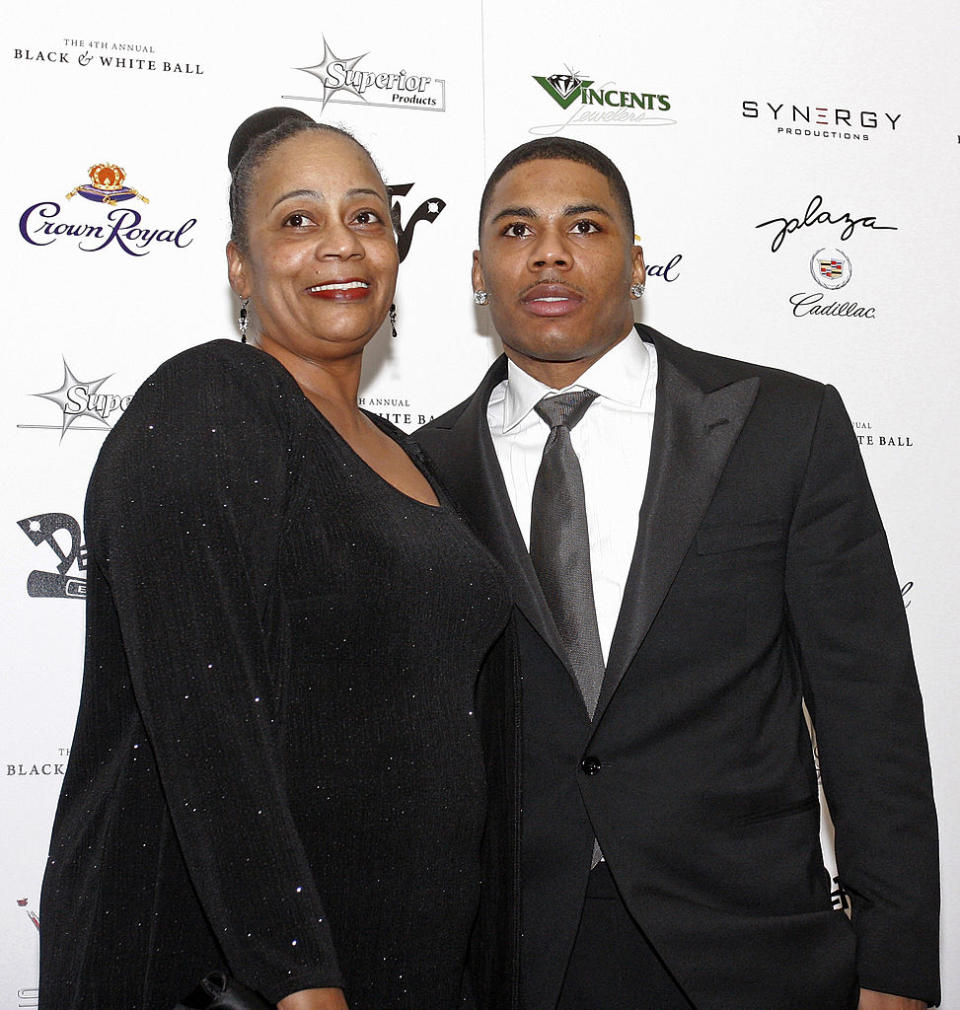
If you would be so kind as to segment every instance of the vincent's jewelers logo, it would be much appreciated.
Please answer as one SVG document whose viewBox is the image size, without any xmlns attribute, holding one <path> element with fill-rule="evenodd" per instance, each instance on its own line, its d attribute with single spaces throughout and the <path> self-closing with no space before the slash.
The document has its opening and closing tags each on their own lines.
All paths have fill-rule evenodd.
<svg viewBox="0 0 960 1010">
<path fill-rule="evenodd" d="M 18 429 L 60 430 L 61 441 L 68 430 L 89 430 L 105 432 L 112 428 L 116 415 L 125 411 L 133 395 L 105 392 L 102 388 L 112 375 L 90 380 L 79 379 L 63 358 L 63 379 L 59 387 L 50 391 L 30 394 L 54 403 L 60 411 L 60 424 L 17 424 Z M 80 423 L 85 420 L 93 423 Z"/>
<path fill-rule="evenodd" d="M 86 598 L 86 584 L 87 554 L 79 522 L 73 516 L 63 513 L 44 513 L 18 520 L 17 525 L 35 547 L 45 546 L 50 549 L 58 560 L 53 571 L 34 569 L 29 573 L 26 586 L 28 596 L 35 598 L 82 599 Z M 53 563 L 48 554 L 48 564 Z"/>
<path fill-rule="evenodd" d="M 66 221 L 61 218 L 62 205 L 52 199 L 35 202 L 22 213 L 19 223 L 20 236 L 31 246 L 50 246 L 62 238 L 75 240 L 79 249 L 86 252 L 98 252 L 114 244 L 130 256 L 141 257 L 162 246 L 184 249 L 194 241 L 188 234 L 198 221 L 192 217 L 175 227 L 149 227 L 140 212 L 130 207 L 122 208 L 118 204 L 136 198 L 147 204 L 149 199 L 126 183 L 126 171 L 118 165 L 105 162 L 91 166 L 88 171 L 90 182 L 77 186 L 65 196 L 69 200 L 78 195 L 89 201 L 111 208 L 104 217 L 94 221 Z"/>
<path fill-rule="evenodd" d="M 552 75 L 546 78 L 537 76 L 533 78 L 563 109 L 567 109 L 582 93 L 584 88 L 589 88 L 594 82 L 590 80 L 583 80 L 574 72 L 570 70 L 566 73 Z"/>
<path fill-rule="evenodd" d="M 312 75 L 322 83 L 322 95 L 283 95 L 284 100 L 321 102 L 324 109 L 329 102 L 440 112 L 445 111 L 445 81 L 428 75 L 409 73 L 406 69 L 390 70 L 361 68 L 357 67 L 370 53 L 349 57 L 340 57 L 335 54 L 324 37 L 323 42 L 324 49 L 322 59 L 314 65 L 292 68 Z"/>
<path fill-rule="evenodd" d="M 816 282 L 826 289 L 835 290 L 843 287 L 850 281 L 852 274 L 852 267 L 849 259 L 841 249 L 837 248 L 824 247 L 816 251 L 811 258 L 810 265 L 811 274 Z"/>
<path fill-rule="evenodd" d="M 746 119 L 770 124 L 775 127 L 777 134 L 794 138 L 848 141 L 868 141 L 880 134 L 893 133 L 902 114 L 840 107 L 832 105 L 814 106 L 807 104 L 788 104 L 780 100 L 775 104 L 769 101 L 744 100 L 741 105 L 741 116 Z"/>
<path fill-rule="evenodd" d="M 653 126 L 674 125 L 676 120 L 663 114 L 671 110 L 671 101 L 667 94 L 624 88 L 612 81 L 602 83 L 587 78 L 568 66 L 564 73 L 556 73 L 547 77 L 533 76 L 534 80 L 561 109 L 567 111 L 573 109 L 569 119 L 562 123 L 546 124 L 531 127 L 529 132 L 536 135 L 555 135 L 570 126 L 597 125 L 638 125 Z"/>
</svg>

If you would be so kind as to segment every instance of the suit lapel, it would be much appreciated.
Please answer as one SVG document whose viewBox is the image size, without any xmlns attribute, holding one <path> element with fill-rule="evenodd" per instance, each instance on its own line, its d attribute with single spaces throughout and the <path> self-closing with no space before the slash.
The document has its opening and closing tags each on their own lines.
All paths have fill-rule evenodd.
<svg viewBox="0 0 960 1010">
<path fill-rule="evenodd" d="M 712 497 L 728 457 L 756 397 L 760 378 L 753 376 L 707 392 L 675 364 L 673 350 L 679 346 L 657 335 L 656 343 L 658 354 L 658 383 L 648 478 L 640 514 L 637 540 L 594 721 L 596 726 L 650 627 L 672 583 Z"/>
<path fill-rule="evenodd" d="M 473 530 L 502 566 L 511 582 L 517 604 L 528 620 L 564 664 L 574 681 L 553 617 L 544 597 L 513 510 L 486 419 L 487 406 L 491 392 L 506 376 L 506 358 L 502 356 L 493 365 L 476 391 L 447 432 L 448 451 L 444 455 L 444 466 L 441 471 L 448 475 L 451 486 L 458 489 L 457 504 Z"/>
</svg>

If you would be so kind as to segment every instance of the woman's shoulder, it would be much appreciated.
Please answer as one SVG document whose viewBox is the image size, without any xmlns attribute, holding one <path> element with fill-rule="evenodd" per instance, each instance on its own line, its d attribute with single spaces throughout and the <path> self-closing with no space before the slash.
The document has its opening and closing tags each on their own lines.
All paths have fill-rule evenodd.
<svg viewBox="0 0 960 1010">
<path fill-rule="evenodd" d="M 301 395 L 292 377 L 277 360 L 255 347 L 224 339 L 218 339 L 186 349 L 164 362 L 142 383 L 124 416 L 134 418 L 145 413 L 158 414 L 171 420 L 179 418 L 185 421 L 213 419 L 276 423 L 287 417 Z"/>
<path fill-rule="evenodd" d="M 281 387 L 286 388 L 295 380 L 277 360 L 257 347 L 227 339 L 217 339 L 185 349 L 163 362 L 143 385 L 176 383 L 185 386 L 204 386 L 231 383 L 250 385 L 261 385 L 269 389 Z"/>
<path fill-rule="evenodd" d="M 91 481 L 88 502 L 101 503 L 115 500 L 117 487 L 151 488 L 174 500 L 177 494 L 200 496 L 219 487 L 224 480 L 239 486 L 249 475 L 257 475 L 261 489 L 285 484 L 297 436 L 289 404 L 300 391 L 280 364 L 257 349 L 220 339 L 185 350 L 166 361 L 144 382 L 103 444 Z"/>
<path fill-rule="evenodd" d="M 101 465 L 117 463 L 135 468 L 157 459 L 157 454 L 179 460 L 185 465 L 206 467 L 214 456 L 221 457 L 281 452 L 291 447 L 297 428 L 292 415 L 298 396 L 303 397 L 293 379 L 278 361 L 256 348 L 225 340 L 216 340 L 184 350 L 167 360 L 142 384 L 106 440 L 100 456 Z"/>
</svg>

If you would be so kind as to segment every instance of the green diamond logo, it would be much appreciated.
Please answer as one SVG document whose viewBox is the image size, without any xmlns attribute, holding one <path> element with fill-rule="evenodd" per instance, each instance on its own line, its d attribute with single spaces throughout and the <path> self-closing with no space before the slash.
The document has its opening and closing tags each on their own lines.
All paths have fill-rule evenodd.
<svg viewBox="0 0 960 1010">
<path fill-rule="evenodd" d="M 588 87 L 594 83 L 593 81 L 580 79 L 577 74 L 570 72 L 562 74 L 555 74 L 546 78 L 537 76 L 533 78 L 550 96 L 561 108 L 566 109 L 572 104 L 581 93 L 582 89 Z"/>
</svg>

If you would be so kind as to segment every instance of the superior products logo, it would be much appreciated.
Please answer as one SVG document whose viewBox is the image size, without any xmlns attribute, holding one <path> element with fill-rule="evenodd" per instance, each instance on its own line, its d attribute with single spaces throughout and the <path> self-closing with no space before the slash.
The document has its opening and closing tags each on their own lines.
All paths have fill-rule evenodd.
<svg viewBox="0 0 960 1010">
<path fill-rule="evenodd" d="M 113 427 L 113 415 L 125 410 L 133 395 L 104 392 L 102 387 L 112 375 L 90 380 L 78 379 L 64 358 L 63 363 L 63 380 L 58 388 L 32 395 L 52 402 L 58 407 L 61 415 L 60 424 L 18 424 L 18 428 L 60 430 L 61 440 L 68 430 L 91 430 L 104 432 Z M 84 418 L 94 423 L 80 423 Z"/>
<path fill-rule="evenodd" d="M 321 102 L 324 109 L 328 102 L 441 112 L 445 111 L 445 81 L 431 76 L 409 72 L 405 69 L 391 70 L 364 68 L 358 66 L 370 53 L 349 57 L 340 57 L 335 54 L 324 37 L 322 59 L 314 65 L 293 68 L 311 75 L 319 80 L 323 86 L 322 95 L 283 95 L 284 100 Z"/>
<path fill-rule="evenodd" d="M 573 110 L 570 117 L 565 123 L 534 126 L 529 132 L 539 135 L 550 135 L 558 133 L 566 126 L 599 125 L 674 125 L 676 120 L 662 114 L 671 110 L 671 101 L 667 94 L 641 90 L 633 87 L 626 88 L 612 81 L 601 83 L 567 67 L 564 72 L 545 77 L 533 75 L 533 79 L 562 110 Z"/>
</svg>

